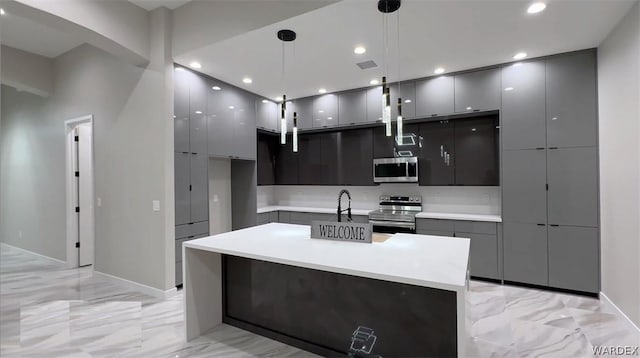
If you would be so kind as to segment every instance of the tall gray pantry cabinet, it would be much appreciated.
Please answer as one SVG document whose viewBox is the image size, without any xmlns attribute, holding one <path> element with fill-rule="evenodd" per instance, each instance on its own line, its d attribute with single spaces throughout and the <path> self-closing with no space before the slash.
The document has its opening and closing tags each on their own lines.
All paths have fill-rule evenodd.
<svg viewBox="0 0 640 358">
<path fill-rule="evenodd" d="M 588 50 L 505 66 L 502 70 L 502 145 L 504 264 L 504 280 L 592 293 L 600 291 L 599 266 L 598 172 L 596 50 Z"/>
<path fill-rule="evenodd" d="M 182 262 L 181 245 L 184 241 L 208 235 L 209 231 L 208 216 L 208 170 L 206 100 L 206 81 L 190 71 L 177 67 L 175 72 L 174 115 L 174 131 L 175 219 L 176 259 L 175 273 L 176 285 L 182 284 Z"/>
</svg>

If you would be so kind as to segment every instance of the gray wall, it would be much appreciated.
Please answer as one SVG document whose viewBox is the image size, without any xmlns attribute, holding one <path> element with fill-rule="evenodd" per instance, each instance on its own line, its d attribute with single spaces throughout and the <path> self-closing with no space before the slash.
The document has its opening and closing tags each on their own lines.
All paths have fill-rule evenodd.
<svg viewBox="0 0 640 358">
<path fill-rule="evenodd" d="M 163 290 L 173 287 L 174 244 L 173 239 L 173 166 L 172 75 L 168 35 L 151 41 L 152 62 L 146 68 L 136 67 L 89 45 L 84 45 L 59 56 L 54 63 L 54 88 L 51 97 L 44 99 L 2 87 L 2 111 L 0 201 L 0 234 L 3 242 L 65 261 L 65 176 L 64 120 L 88 114 L 94 114 L 95 189 L 103 204 L 95 210 L 95 270 Z M 170 18 L 166 10 L 152 12 L 152 31 L 162 37 Z M 161 212 L 152 212 L 152 200 L 161 200 Z M 18 231 L 23 231 L 23 238 L 18 238 Z"/>
<path fill-rule="evenodd" d="M 602 292 L 614 302 L 635 324 L 640 326 L 640 233 L 640 31 L 640 3 L 637 3 L 608 36 L 598 49 L 599 130 L 600 156 L 600 187 Z"/>
</svg>

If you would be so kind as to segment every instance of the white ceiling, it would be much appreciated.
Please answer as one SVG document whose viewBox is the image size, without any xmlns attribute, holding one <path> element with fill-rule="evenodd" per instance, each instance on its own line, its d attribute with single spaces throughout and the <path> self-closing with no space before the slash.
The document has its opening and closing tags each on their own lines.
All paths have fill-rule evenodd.
<svg viewBox="0 0 640 358">
<path fill-rule="evenodd" d="M 0 43 L 4 45 L 51 58 L 56 57 L 84 43 L 82 40 L 67 33 L 33 21 L 7 12 L 0 20 Z"/>
<path fill-rule="evenodd" d="M 148 11 L 150 11 L 160 7 L 166 7 L 170 9 L 175 9 L 191 1 L 192 0 L 128 0 L 132 3 Z"/>
<path fill-rule="evenodd" d="M 388 15 L 392 45 L 389 50 L 388 73 L 391 80 L 416 78 L 432 75 L 434 68 L 441 65 L 449 72 L 512 61 L 512 56 L 519 51 L 527 51 L 529 58 L 574 50 L 597 47 L 603 39 L 633 4 L 635 0 L 597 1 L 571 1 L 549 0 L 545 12 L 530 16 L 526 12 L 529 1 L 442 0 L 436 1 L 404 0 L 400 11 L 400 67 L 397 60 L 396 14 Z M 382 65 L 383 61 L 382 40 L 382 15 L 377 11 L 376 1 L 344 0 L 337 3 L 202 48 L 176 57 L 176 62 L 186 65 L 195 60 L 202 63 L 202 72 L 259 94 L 272 98 L 282 94 L 286 83 L 286 93 L 290 99 L 316 94 L 320 87 L 326 88 L 328 92 L 366 86 L 371 79 L 382 75 L 380 67 L 361 71 L 355 63 L 371 59 Z M 282 44 L 276 37 L 276 32 L 284 27 L 297 31 L 298 39 L 287 47 L 286 82 L 282 82 Z M 352 49 L 359 44 L 366 46 L 367 53 L 355 56 Z M 254 82 L 249 85 L 242 83 L 243 76 L 250 76 Z"/>
</svg>

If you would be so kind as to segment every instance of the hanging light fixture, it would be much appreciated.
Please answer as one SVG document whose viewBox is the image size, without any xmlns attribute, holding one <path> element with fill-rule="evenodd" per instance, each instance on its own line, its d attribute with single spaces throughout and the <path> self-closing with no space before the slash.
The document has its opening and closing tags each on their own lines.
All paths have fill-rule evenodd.
<svg viewBox="0 0 640 358">
<path fill-rule="evenodd" d="M 293 31 L 288 29 L 284 29 L 277 32 L 277 38 L 282 41 L 282 70 L 283 90 L 286 90 L 286 86 L 285 69 L 285 42 L 293 42 L 296 38 L 296 33 Z M 286 144 L 287 127 L 286 118 L 286 94 L 283 94 L 282 98 L 281 111 L 281 119 L 280 128 L 281 140 L 281 144 Z M 297 145 L 297 129 L 294 124 L 294 141 Z M 293 151 L 297 151 L 297 147 L 296 149 Z"/>
<path fill-rule="evenodd" d="M 387 19 L 384 15 L 395 12 L 400 8 L 401 0 L 379 0 L 377 5 L 379 10 L 383 15 L 383 65 L 382 88 L 382 120 L 385 125 L 385 132 L 386 136 L 392 136 L 391 104 L 390 88 L 387 83 L 387 64 L 388 46 L 388 42 Z"/>
<path fill-rule="evenodd" d="M 297 123 L 297 112 L 294 112 L 293 115 L 293 127 L 292 131 L 293 137 L 293 152 L 298 152 L 298 142 Z"/>
<path fill-rule="evenodd" d="M 397 129 L 397 142 L 399 146 L 402 146 L 404 137 L 403 132 L 402 102 L 402 94 L 400 78 L 400 22 L 400 14 L 397 10 L 397 27 L 396 31 L 397 37 L 397 51 L 398 49 L 397 58 L 397 65 L 398 87 L 398 97 L 396 125 Z M 398 2 L 398 9 L 400 5 Z"/>
<path fill-rule="evenodd" d="M 403 127 L 402 106 L 402 100 L 399 96 L 398 100 L 397 109 L 397 137 L 396 141 L 399 145 L 403 145 Z"/>
</svg>

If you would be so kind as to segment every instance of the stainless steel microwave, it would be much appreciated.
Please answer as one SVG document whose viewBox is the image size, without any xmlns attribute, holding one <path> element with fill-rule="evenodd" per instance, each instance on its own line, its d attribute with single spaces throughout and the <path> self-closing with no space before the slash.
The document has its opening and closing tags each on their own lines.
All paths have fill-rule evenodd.
<svg viewBox="0 0 640 358">
<path fill-rule="evenodd" d="M 394 158 L 389 158 L 373 159 L 373 175 L 375 183 L 406 182 L 418 182 L 418 161 L 417 157 L 398 157 Z"/>
</svg>

